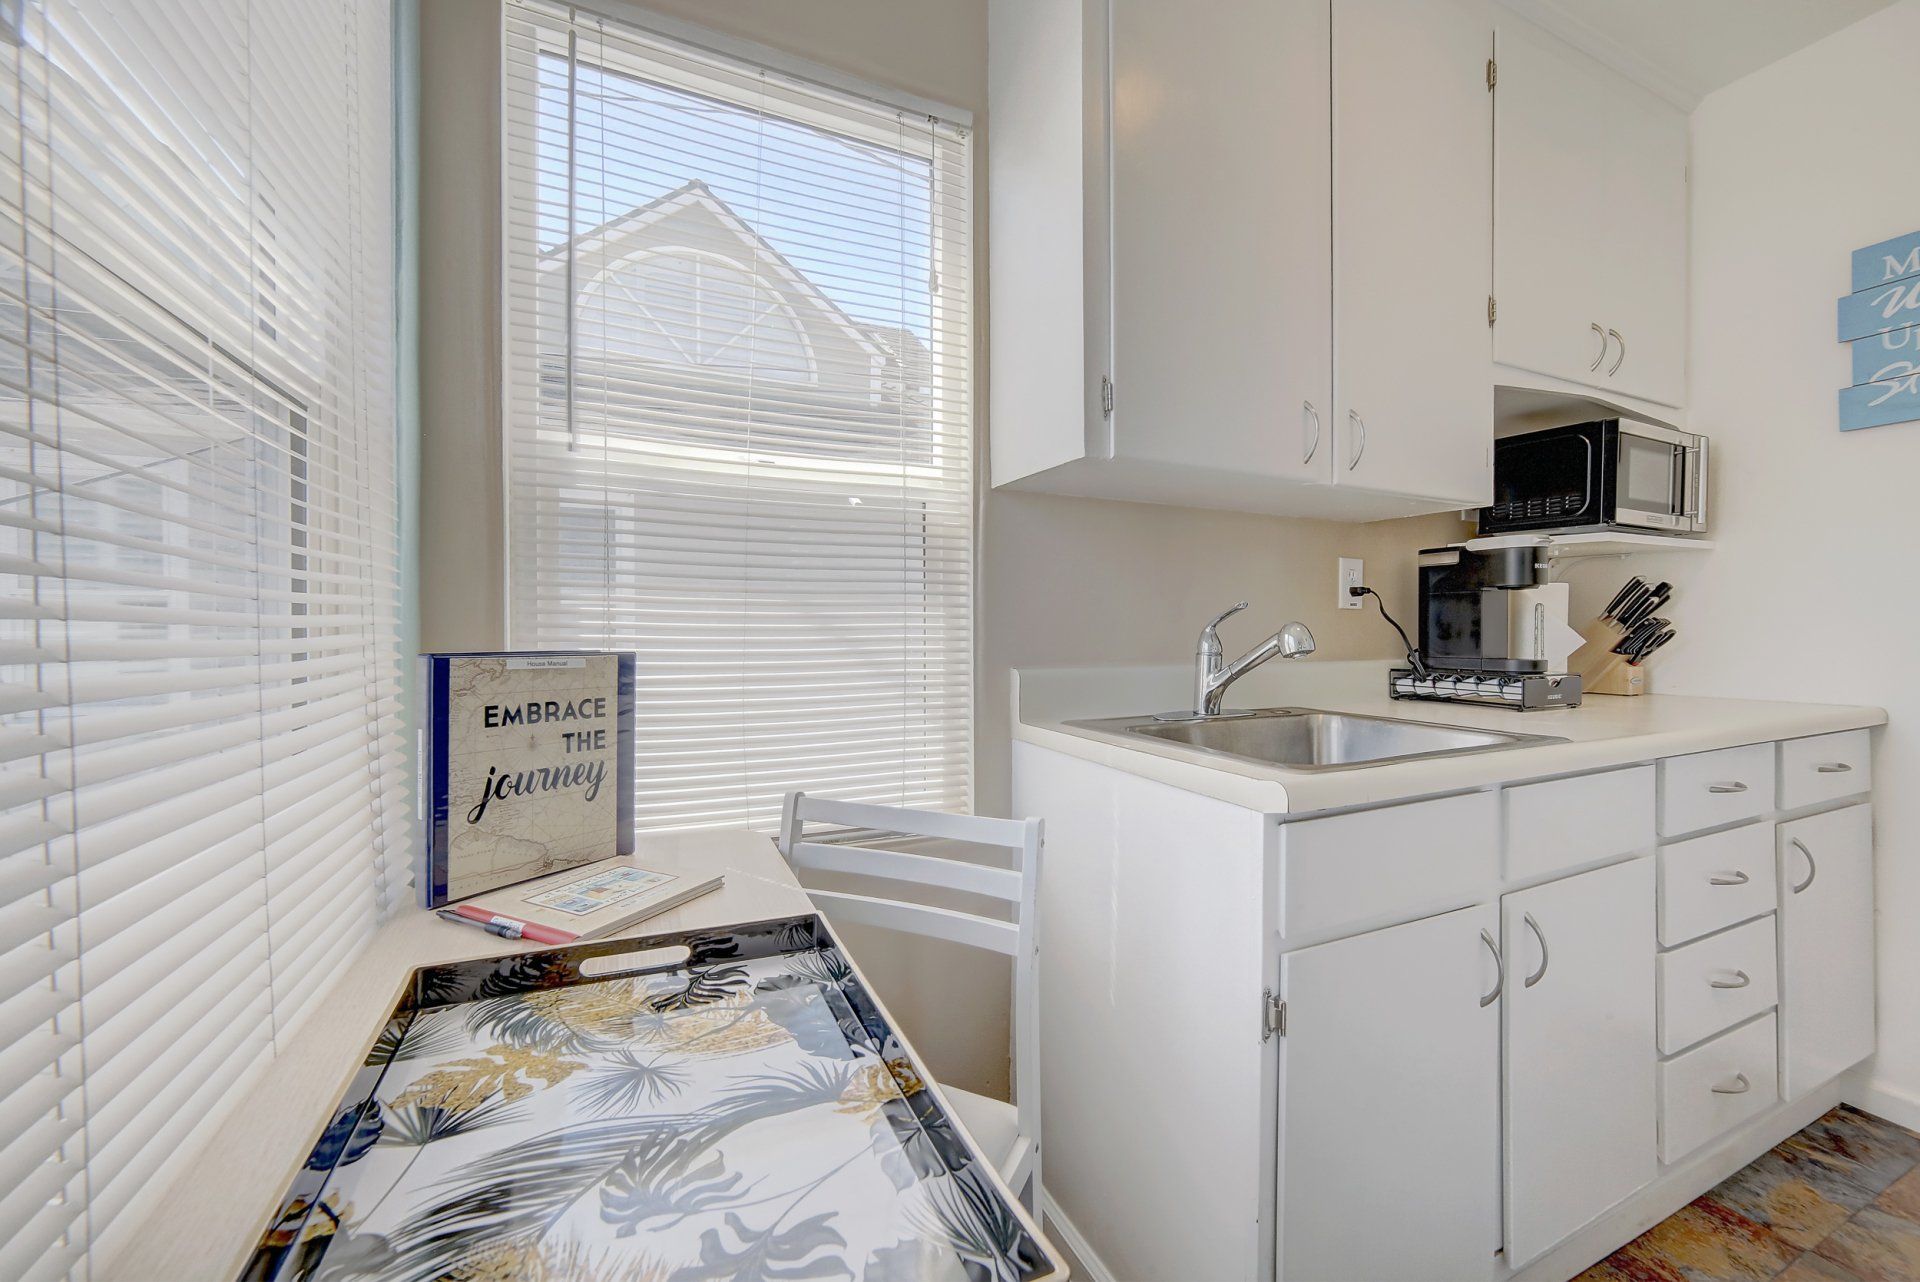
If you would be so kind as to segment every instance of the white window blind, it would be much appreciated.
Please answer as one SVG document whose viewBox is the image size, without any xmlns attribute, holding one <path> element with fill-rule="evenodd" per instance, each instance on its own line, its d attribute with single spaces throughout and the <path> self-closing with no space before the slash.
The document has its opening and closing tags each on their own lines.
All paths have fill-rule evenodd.
<svg viewBox="0 0 1920 1282">
<path fill-rule="evenodd" d="M 77 1276 L 122 1244 L 149 1198 L 191 1172 L 192 1150 L 369 934 L 385 901 L 404 901 L 408 813 L 397 711 L 389 14 L 384 0 L 22 0 L 0 13 L 0 783 L 0 1278 Z"/>
<path fill-rule="evenodd" d="M 638 653 L 636 822 L 649 829 L 776 824 L 782 793 L 796 787 L 831 797 L 955 809 L 970 806 L 972 574 L 970 143 L 965 128 L 674 42 L 560 4 L 507 0 L 505 32 L 507 411 L 511 635 L 514 645 L 626 648 Z"/>
</svg>

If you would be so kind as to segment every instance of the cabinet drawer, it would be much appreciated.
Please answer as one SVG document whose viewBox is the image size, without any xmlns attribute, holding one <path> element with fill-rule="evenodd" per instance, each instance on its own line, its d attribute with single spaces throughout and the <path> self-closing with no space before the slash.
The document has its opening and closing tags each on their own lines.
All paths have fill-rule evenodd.
<svg viewBox="0 0 1920 1282">
<path fill-rule="evenodd" d="M 1639 767 L 1509 788 L 1502 795 L 1506 813 L 1506 875 L 1510 878 L 1527 878 L 1650 847 L 1654 839 L 1654 768 Z"/>
<path fill-rule="evenodd" d="M 1403 912 L 1438 906 L 1498 874 L 1498 806 L 1493 793 L 1476 793 L 1280 825 L 1280 919 L 1284 936 L 1297 936 Z"/>
<path fill-rule="evenodd" d="M 1869 792 L 1872 786 L 1870 732 L 1865 729 L 1784 741 L 1779 744 L 1779 809 L 1790 810 Z"/>
<path fill-rule="evenodd" d="M 1774 776 L 1774 747 L 1770 742 L 1660 760 L 1660 833 L 1672 837 L 1756 817 L 1772 808 Z"/>
<path fill-rule="evenodd" d="M 1777 1005 L 1776 918 L 1770 914 L 1746 924 L 1657 957 L 1659 1000 L 1658 1026 L 1660 1053 L 1669 1055 Z"/>
<path fill-rule="evenodd" d="M 1770 1014 L 1659 1065 L 1661 1162 L 1672 1164 L 1705 1143 L 1771 1106 L 1778 1099 L 1776 1017 Z"/>
<path fill-rule="evenodd" d="M 1776 908 L 1776 882 L 1772 824 L 1754 824 L 1665 846 L 1658 851 L 1659 871 L 1658 930 L 1661 945 L 1671 947 Z"/>
</svg>

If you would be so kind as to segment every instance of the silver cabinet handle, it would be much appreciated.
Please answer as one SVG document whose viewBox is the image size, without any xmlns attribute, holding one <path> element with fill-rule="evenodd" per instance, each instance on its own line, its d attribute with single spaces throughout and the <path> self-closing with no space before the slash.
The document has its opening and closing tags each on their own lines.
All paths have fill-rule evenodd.
<svg viewBox="0 0 1920 1282">
<path fill-rule="evenodd" d="M 1549 952 L 1547 942 L 1539 925 L 1529 912 L 1523 915 L 1524 922 L 1531 930 L 1539 944 L 1541 953 L 1540 963 L 1537 971 L 1526 977 L 1523 986 L 1529 988 L 1539 982 L 1547 972 L 1549 964 Z"/>
<path fill-rule="evenodd" d="M 1480 938 L 1491 953 L 1496 965 L 1496 983 L 1492 991 L 1479 999 L 1479 1006 L 1484 1008 L 1490 1005 L 1501 996 L 1504 986 L 1504 963 L 1497 943 L 1489 931 L 1483 929 L 1480 933 Z"/>
<path fill-rule="evenodd" d="M 1815 767 L 1818 773 L 1834 774 L 1851 772 L 1852 766 L 1847 763 L 1836 762 L 1821 764 Z"/>
<path fill-rule="evenodd" d="M 1367 441 L 1367 433 L 1364 420 L 1357 411 L 1349 410 L 1349 421 L 1356 431 L 1355 446 L 1347 468 L 1354 471 L 1364 454 Z"/>
<path fill-rule="evenodd" d="M 1312 432 L 1303 455 L 1303 464 L 1311 461 L 1315 454 L 1320 441 L 1322 428 L 1319 414 L 1311 402 L 1303 402 L 1303 429 L 1310 418 Z"/>
<path fill-rule="evenodd" d="M 1711 784 L 1707 786 L 1708 792 L 1716 794 L 1738 794 L 1748 792 L 1748 787 L 1744 782 L 1731 781 Z"/>
<path fill-rule="evenodd" d="M 1590 324 L 1590 328 L 1600 341 L 1598 353 L 1589 366 L 1589 371 L 1596 371 L 1604 361 L 1608 350 L 1608 342 L 1606 331 L 1596 322 Z"/>
<path fill-rule="evenodd" d="M 1626 347 L 1623 336 L 1617 331 L 1610 328 L 1606 332 L 1618 346 L 1618 353 L 1614 361 L 1607 371 L 1610 377 L 1616 375 L 1625 359 L 1626 353 Z"/>
<path fill-rule="evenodd" d="M 1738 886 L 1748 884 L 1751 877 L 1743 871 L 1735 871 L 1731 873 L 1717 875 L 1709 877 L 1709 884 L 1716 886 Z"/>
<path fill-rule="evenodd" d="M 1715 1086 L 1711 1088 L 1714 1093 L 1729 1095 L 1738 1095 L 1746 1093 L 1751 1089 L 1751 1083 L 1744 1073 L 1736 1073 L 1736 1086 Z"/>
<path fill-rule="evenodd" d="M 1810 849 L 1801 839 L 1791 838 L 1789 844 L 1798 850 L 1806 860 L 1808 870 L 1805 880 L 1790 887 L 1793 894 L 1801 894 L 1815 882 L 1817 874 L 1817 865 Z"/>
<path fill-rule="evenodd" d="M 1714 979 L 1709 981 L 1710 987 L 1717 989 L 1741 989 L 1750 985 L 1751 979 L 1749 974 L 1743 970 L 1735 970 L 1736 979 L 1731 981 Z"/>
</svg>

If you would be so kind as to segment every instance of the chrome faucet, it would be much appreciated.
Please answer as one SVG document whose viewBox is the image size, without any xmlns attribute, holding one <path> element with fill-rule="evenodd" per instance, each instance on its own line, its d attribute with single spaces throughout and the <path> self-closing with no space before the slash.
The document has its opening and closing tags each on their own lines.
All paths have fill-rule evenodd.
<svg viewBox="0 0 1920 1282">
<path fill-rule="evenodd" d="M 1274 657 L 1298 658 L 1315 652 L 1316 643 L 1309 629 L 1300 622 L 1290 622 L 1266 640 L 1231 663 L 1227 663 L 1217 629 L 1219 624 L 1232 615 L 1248 607 L 1244 600 L 1223 612 L 1202 629 L 1196 648 L 1194 712 L 1182 716 L 1203 717 L 1219 716 L 1226 689 L 1243 675 Z"/>
</svg>

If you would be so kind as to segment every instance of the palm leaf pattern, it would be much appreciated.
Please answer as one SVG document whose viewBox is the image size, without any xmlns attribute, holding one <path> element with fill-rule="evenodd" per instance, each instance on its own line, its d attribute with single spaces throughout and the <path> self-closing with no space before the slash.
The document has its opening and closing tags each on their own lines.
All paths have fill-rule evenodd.
<svg viewBox="0 0 1920 1282">
<path fill-rule="evenodd" d="M 503 1097 L 488 1099 L 470 1108 L 453 1108 L 438 1104 L 417 1103 L 401 1106 L 389 1105 L 386 1112 L 386 1126 L 379 1138 L 380 1143 L 419 1148 L 434 1142 L 458 1137 L 491 1127 L 517 1122 L 524 1114 L 524 1109 Z"/>
<path fill-rule="evenodd" d="M 1022 1219 L 979 1165 L 818 919 L 802 918 L 719 933 L 662 937 L 688 943 L 693 959 L 672 975 L 583 980 L 572 950 L 446 968 L 459 995 L 443 1006 L 402 1005 L 315 1154 L 328 1160 L 328 1200 L 340 1208 L 338 1229 L 298 1259 L 266 1242 L 250 1277 L 376 1278 L 404 1282 L 817 1282 L 821 1280 L 1037 1282 L 1051 1270 Z"/>
<path fill-rule="evenodd" d="M 739 963 L 688 968 L 683 981 L 651 994 L 649 1000 L 650 1008 L 659 1012 L 686 1010 L 723 1001 L 747 987 L 747 968 Z"/>
<path fill-rule="evenodd" d="M 701 1262 L 676 1269 L 669 1282 L 785 1282 L 789 1280 L 852 1277 L 852 1270 L 841 1257 L 816 1253 L 846 1244 L 844 1237 L 831 1226 L 832 1211 L 812 1216 L 782 1231 L 777 1222 L 763 1230 L 751 1230 L 739 1215 L 731 1212 L 724 1217 L 727 1228 L 740 1245 L 729 1249 L 718 1229 L 708 1229 L 701 1235 Z"/>
<path fill-rule="evenodd" d="M 465 1048 L 466 1043 L 458 1028 L 441 1021 L 423 1021 L 417 1015 L 390 1021 L 377 1038 L 364 1063 L 370 1067 L 411 1060 L 444 1058 Z"/>
<path fill-rule="evenodd" d="M 625 1048 L 612 1053 L 605 1065 L 590 1072 L 579 1088 L 578 1096 L 590 1111 L 599 1114 L 636 1112 L 641 1106 L 659 1103 L 680 1091 L 690 1079 L 689 1071 L 677 1065 L 663 1062 L 665 1055 L 642 1060 Z"/>
</svg>

